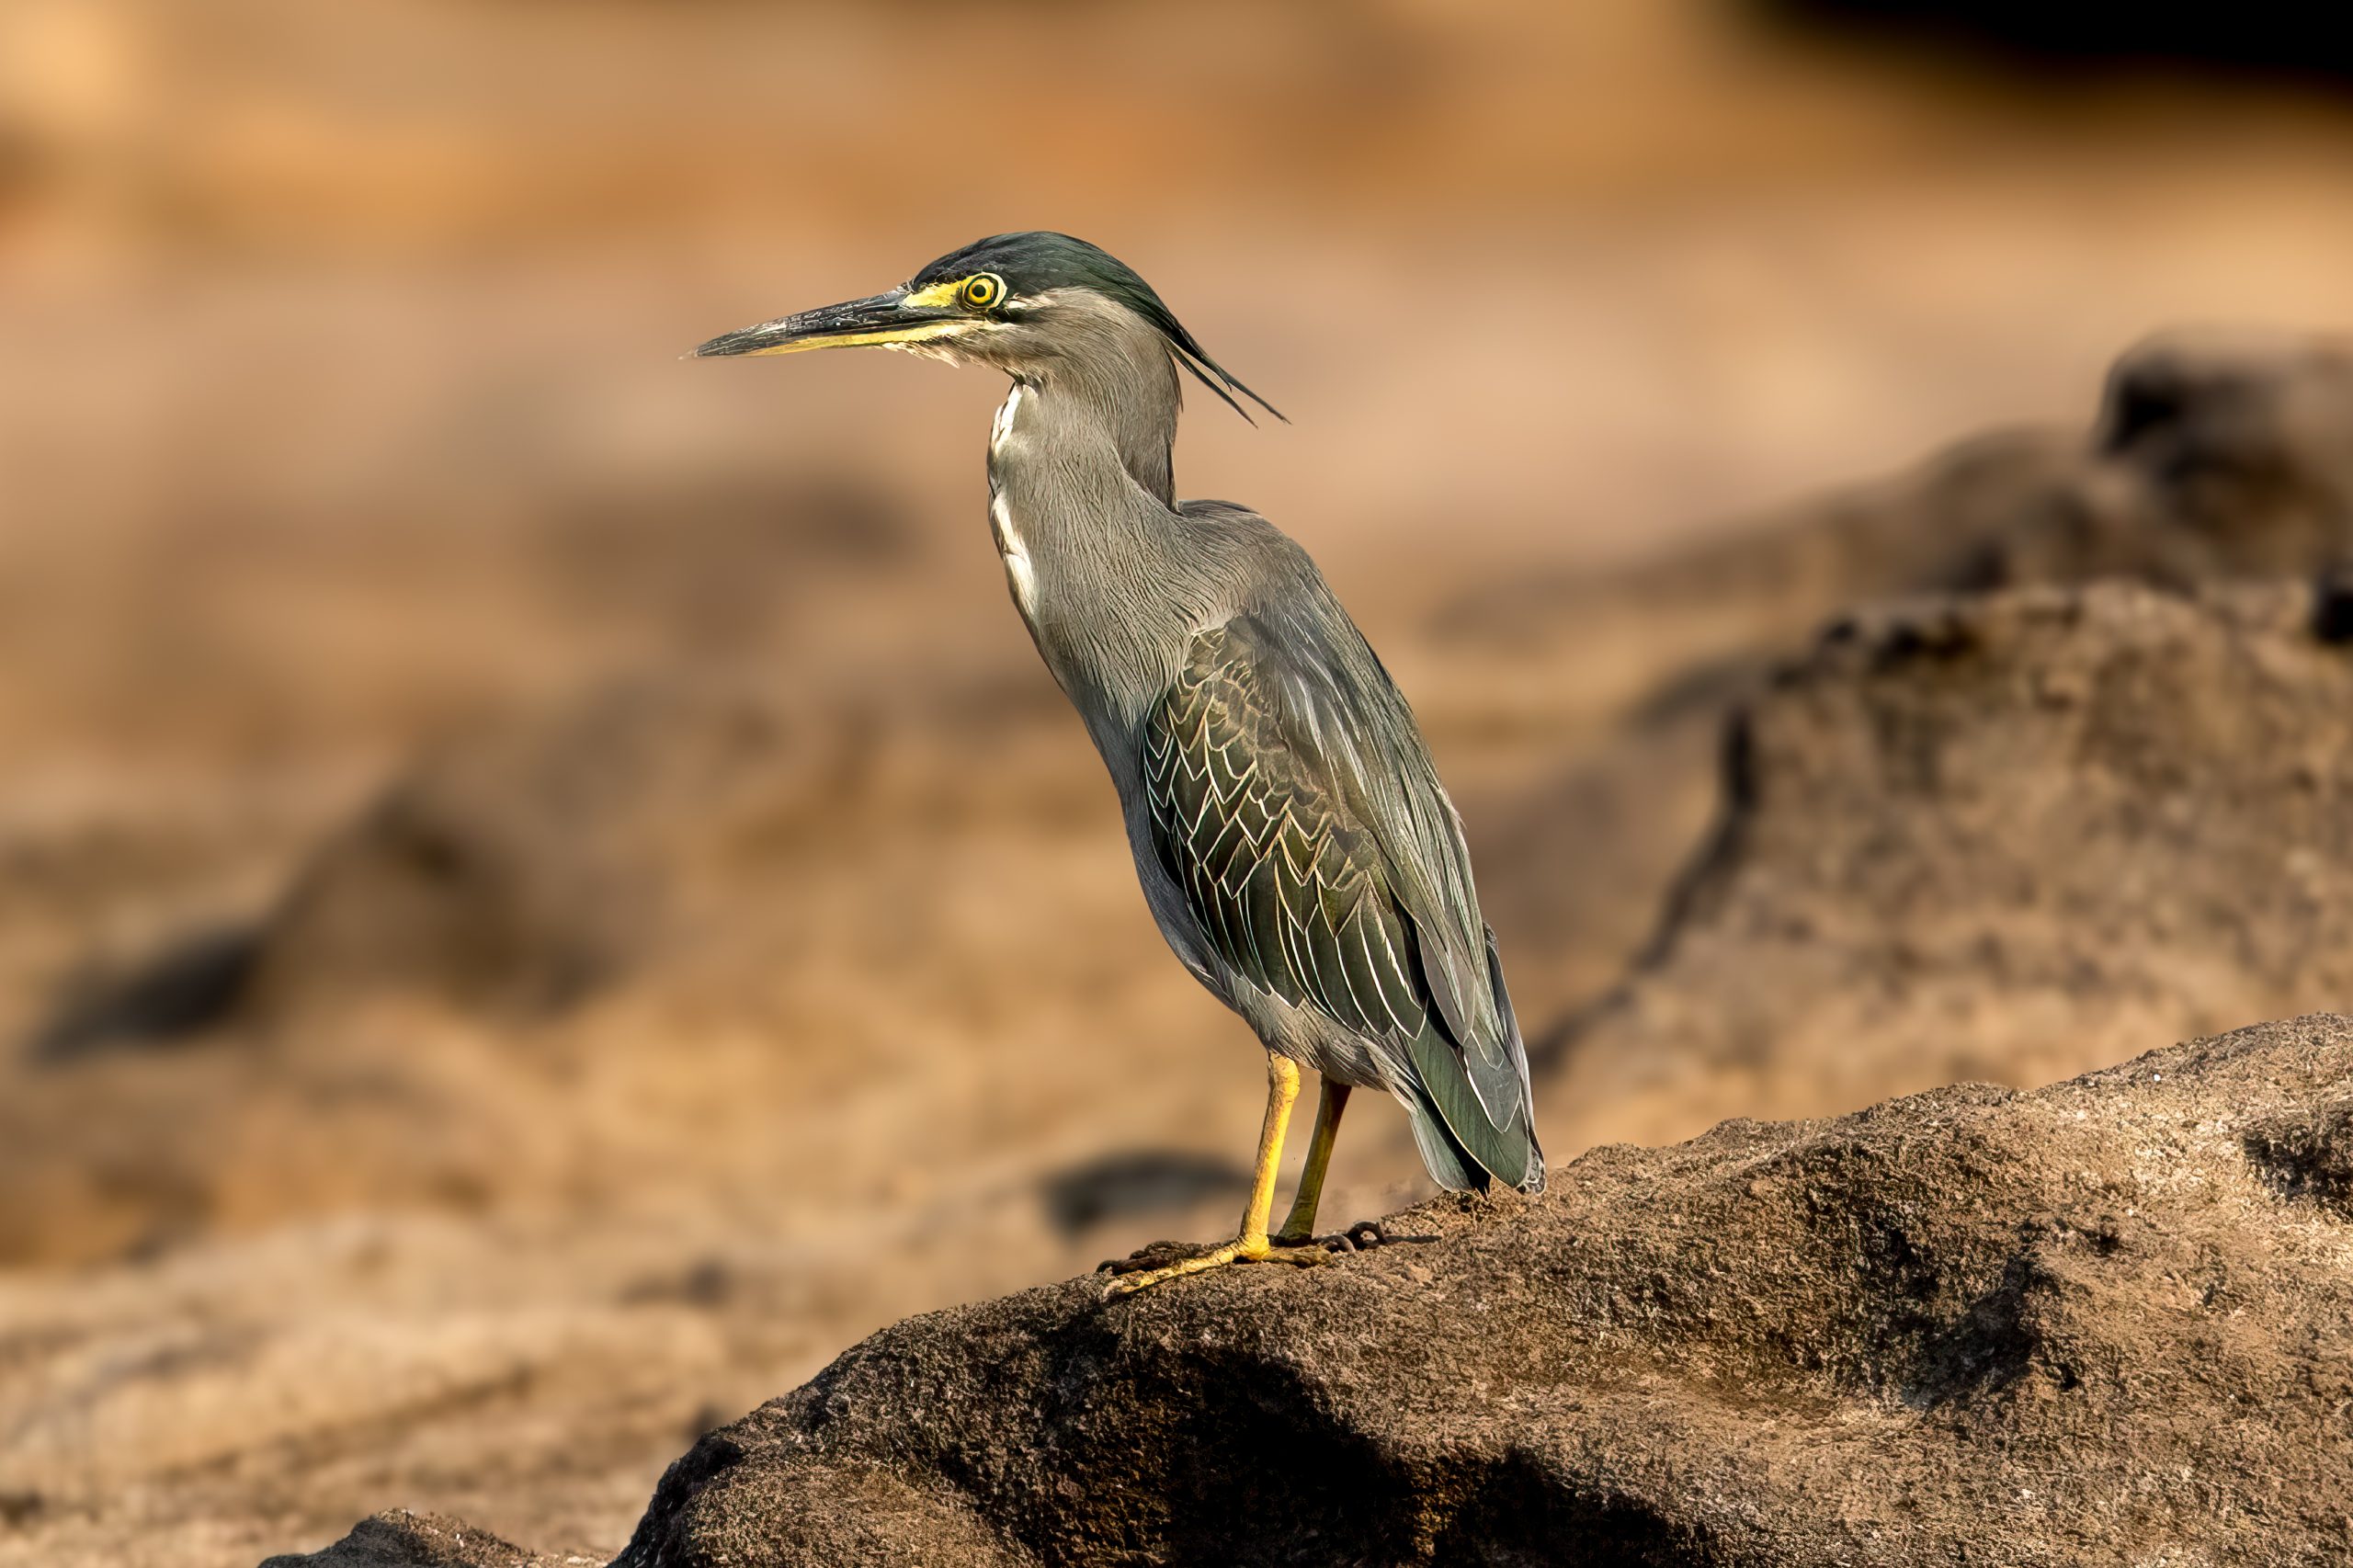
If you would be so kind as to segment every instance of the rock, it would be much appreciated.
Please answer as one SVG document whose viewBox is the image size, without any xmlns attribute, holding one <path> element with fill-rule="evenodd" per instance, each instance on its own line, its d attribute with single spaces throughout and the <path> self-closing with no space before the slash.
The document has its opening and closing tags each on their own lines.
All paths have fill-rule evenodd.
<svg viewBox="0 0 2353 1568">
<path fill-rule="evenodd" d="M 2187 591 L 2205 584 L 2336 576 L 2314 614 L 2322 636 L 2353 640 L 2353 348 L 2334 340 L 2200 332 L 2163 336 L 2124 355 L 2087 429 L 2007 431 L 1960 442 L 1896 479 L 1810 501 L 1726 538 L 1604 576 L 1522 576 L 1457 604 L 1437 628 L 1459 702 L 1438 716 L 1479 732 L 1545 734 L 1557 756 L 1550 778 L 1505 801 L 1467 801 L 1486 901 L 1536 1032 L 1555 1036 L 1616 979 L 1657 926 L 1660 898 L 1705 835 L 1724 722 L 1828 622 L 1872 605 L 1928 595 L 1974 594 L 2122 579 Z M 2200 1020 L 2126 1019 L 2115 1045 L 2200 1032 Z M 1930 1079 L 1879 1083 L 1834 1104 L 1855 1105 Z M 2051 1074 L 2111 1059 L 2101 1048 L 2052 1065 Z M 1650 1127 L 1647 1136 L 1677 1136 L 1711 1118 Z M 2230 1023 L 2296 1009 L 2283 1006 L 2222 1015 Z"/>
<path fill-rule="evenodd" d="M 2118 1058 L 2136 1044 L 2341 1003 L 2353 982 L 2353 652 L 2314 635 L 2313 592 L 2295 585 L 2208 590 L 2193 597 L 2109 584 L 1902 604 L 1844 620 L 1749 703 L 1732 727 L 1721 824 L 1672 901 L 1654 950 L 1609 999 L 1537 1047 L 1543 1105 L 1656 1104 L 1651 1135 L 1679 1135 L 1726 1114 L 1805 1114 L 1963 1078 L 2041 1082 Z"/>
<path fill-rule="evenodd" d="M 1813 1564 L 2320 1562 L 2353 1553 L 2353 1451 L 2344 1422 L 2353 1393 L 2353 1018 L 2318 1015 L 2177 1047 L 2029 1095 L 1961 1085 L 1829 1121 L 1735 1122 L 1669 1149 L 1599 1148 L 1558 1174 L 1547 1196 L 1434 1201 L 1390 1222 L 1405 1240 L 1315 1269 L 1241 1268 L 1107 1304 L 1094 1278 L 904 1321 L 852 1349 L 805 1387 L 703 1438 L 665 1475 L 621 1567 L 1161 1562 Z"/>
<path fill-rule="evenodd" d="M 536 1556 L 488 1532 L 438 1516 L 388 1509 L 358 1524 L 344 1539 L 315 1553 L 271 1557 L 261 1568 L 551 1568 L 556 1560 Z"/>
<path fill-rule="evenodd" d="M 545 718 L 467 735 L 422 761 L 317 855 L 265 926 L 243 1007 L 277 1016 L 390 991 L 418 993 L 455 1006 L 529 1015 L 561 1009 L 614 983 L 630 964 L 645 961 L 704 857 L 697 853 L 749 811 L 789 819 L 825 780 L 832 760 L 809 755 L 816 744 L 777 702 L 757 691 L 677 678 L 604 688 Z"/>
<path fill-rule="evenodd" d="M 772 913 L 795 899 L 835 848 L 890 832 L 937 831 L 950 809 L 988 810 L 1021 794 L 1036 767 L 1027 757 L 968 780 L 941 756 L 989 756 L 1030 744 L 1052 694 L 983 676 L 934 692 L 811 693 L 790 683 L 686 669 L 601 684 L 543 714 L 484 724 L 455 737 L 413 764 L 353 821 L 322 846 L 239 952 L 234 982 L 207 993 L 215 1023 L 312 1019 L 384 997 L 419 999 L 506 1025 L 546 1018 L 642 981 L 684 953 L 740 947 L 745 970 L 779 961 L 796 947 L 792 919 Z M 144 975 L 121 996 L 96 1000 L 118 1015 L 159 984 Z"/>
<path fill-rule="evenodd" d="M 1652 704 L 1697 692 L 1735 690 L 1734 670 L 1858 605 L 1896 597 L 2127 578 L 2180 588 L 2210 581 L 2313 576 L 2353 560 L 2353 343 L 2325 338 L 2206 331 L 2165 334 L 2119 358 L 2087 431 L 2007 431 L 1961 441 L 1895 480 L 1811 501 L 1762 526 L 1606 577 L 1522 577 L 1455 605 L 1442 623 L 1457 638 L 1533 649 L 1567 637 L 1656 645 L 1654 662 L 1620 655 L 1625 675 L 1654 683 L 1636 698 Z"/>
<path fill-rule="evenodd" d="M 1938 563 L 1932 557 L 1916 587 L 1944 587 L 2078 582 L 2121 576 L 2176 585 L 2227 579 L 2312 575 L 2353 556 L 2353 348 L 2343 342 L 2313 337 L 2206 331 L 2166 335 L 2131 350 L 2114 366 L 2088 444 L 2067 472 L 2055 476 L 2037 504 L 2014 508 Z"/>
</svg>

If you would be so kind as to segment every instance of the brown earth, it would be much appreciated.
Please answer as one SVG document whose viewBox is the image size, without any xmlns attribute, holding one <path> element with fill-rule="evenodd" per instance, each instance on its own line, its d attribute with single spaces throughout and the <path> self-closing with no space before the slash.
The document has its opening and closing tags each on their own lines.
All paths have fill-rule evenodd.
<svg viewBox="0 0 2353 1568">
<path fill-rule="evenodd" d="M 2173 1048 L 2029 1095 L 1969 1085 L 1897 1099 L 1833 1121 L 1728 1124 L 1669 1149 L 1599 1148 L 1567 1167 L 1543 1198 L 1438 1200 L 1390 1219 L 1393 1243 L 1312 1269 L 1238 1268 L 1107 1304 L 1097 1277 L 909 1320 L 851 1349 L 805 1387 L 706 1436 L 665 1474 L 620 1565 L 1418 1562 L 1735 1565 L 2177 1562 L 2324 1563 L 2353 1551 L 2345 1415 L 2353 1382 L 2353 1018 L 2316 1015 Z M 278 1567 L 526 1562 L 502 1543 L 460 1558 L 436 1545 L 449 1526 L 373 1521 L 342 1546 Z"/>
</svg>

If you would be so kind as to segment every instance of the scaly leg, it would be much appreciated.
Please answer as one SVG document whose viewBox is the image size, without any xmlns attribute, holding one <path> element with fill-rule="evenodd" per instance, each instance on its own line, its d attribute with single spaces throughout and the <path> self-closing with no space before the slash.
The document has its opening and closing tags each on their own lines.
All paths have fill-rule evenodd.
<svg viewBox="0 0 2353 1568">
<path fill-rule="evenodd" d="M 1290 1114 L 1299 1092 L 1300 1069 L 1283 1055 L 1268 1051 L 1268 1093 L 1251 1192 L 1237 1238 L 1202 1256 L 1115 1278 L 1106 1290 L 1107 1297 L 1131 1293 L 1177 1277 L 1197 1273 L 1240 1261 L 1255 1261 L 1267 1257 L 1272 1250 L 1267 1231 L 1282 1145 Z"/>
<path fill-rule="evenodd" d="M 1336 1133 L 1350 1093 L 1350 1085 L 1325 1076 L 1322 1077 L 1319 1108 L 1304 1166 L 1290 1214 L 1273 1240 L 1279 1244 L 1302 1244 L 1313 1241 L 1315 1219 Z"/>
</svg>

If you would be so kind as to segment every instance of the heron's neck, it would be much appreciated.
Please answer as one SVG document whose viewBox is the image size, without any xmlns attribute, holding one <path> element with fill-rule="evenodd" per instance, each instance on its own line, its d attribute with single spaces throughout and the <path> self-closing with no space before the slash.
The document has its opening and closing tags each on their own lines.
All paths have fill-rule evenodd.
<svg viewBox="0 0 2353 1568">
<path fill-rule="evenodd" d="M 1063 325 L 1056 353 L 1026 363 L 1016 378 L 1051 398 L 1058 418 L 1074 437 L 1083 429 L 1100 441 L 1065 440 L 1057 455 L 1067 460 L 1084 460 L 1094 454 L 1110 452 L 1130 479 L 1166 507 L 1174 505 L 1172 454 L 1181 401 L 1176 369 L 1160 334 L 1125 310 L 1108 303 Z"/>
<path fill-rule="evenodd" d="M 1174 369 L 1155 335 L 1123 360 L 1106 351 L 1024 365 L 993 427 L 989 456 L 990 521 L 1015 601 L 1049 667 L 1077 705 L 1108 757 L 1129 743 L 1139 698 L 1164 690 L 1189 629 L 1202 624 L 1212 592 L 1198 552 L 1183 548 L 1187 527 L 1173 506 L 1169 461 L 1177 400 Z"/>
</svg>

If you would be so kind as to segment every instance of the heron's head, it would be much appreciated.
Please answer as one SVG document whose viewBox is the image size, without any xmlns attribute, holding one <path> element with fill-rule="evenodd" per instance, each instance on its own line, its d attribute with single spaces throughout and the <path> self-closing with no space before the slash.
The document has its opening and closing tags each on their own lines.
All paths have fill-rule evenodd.
<svg viewBox="0 0 2353 1568">
<path fill-rule="evenodd" d="M 1057 367 L 1085 358 L 1111 336 L 1151 333 L 1173 360 L 1241 413 L 1235 393 L 1281 415 L 1211 358 L 1142 277 L 1106 251 L 1071 236 L 1048 231 L 994 235 L 934 260 L 906 283 L 878 295 L 795 313 L 713 338 L 695 350 L 699 356 L 779 355 L 819 348 L 865 347 L 901 349 L 956 362 L 986 363 L 1017 377 L 1049 378 Z"/>
</svg>

